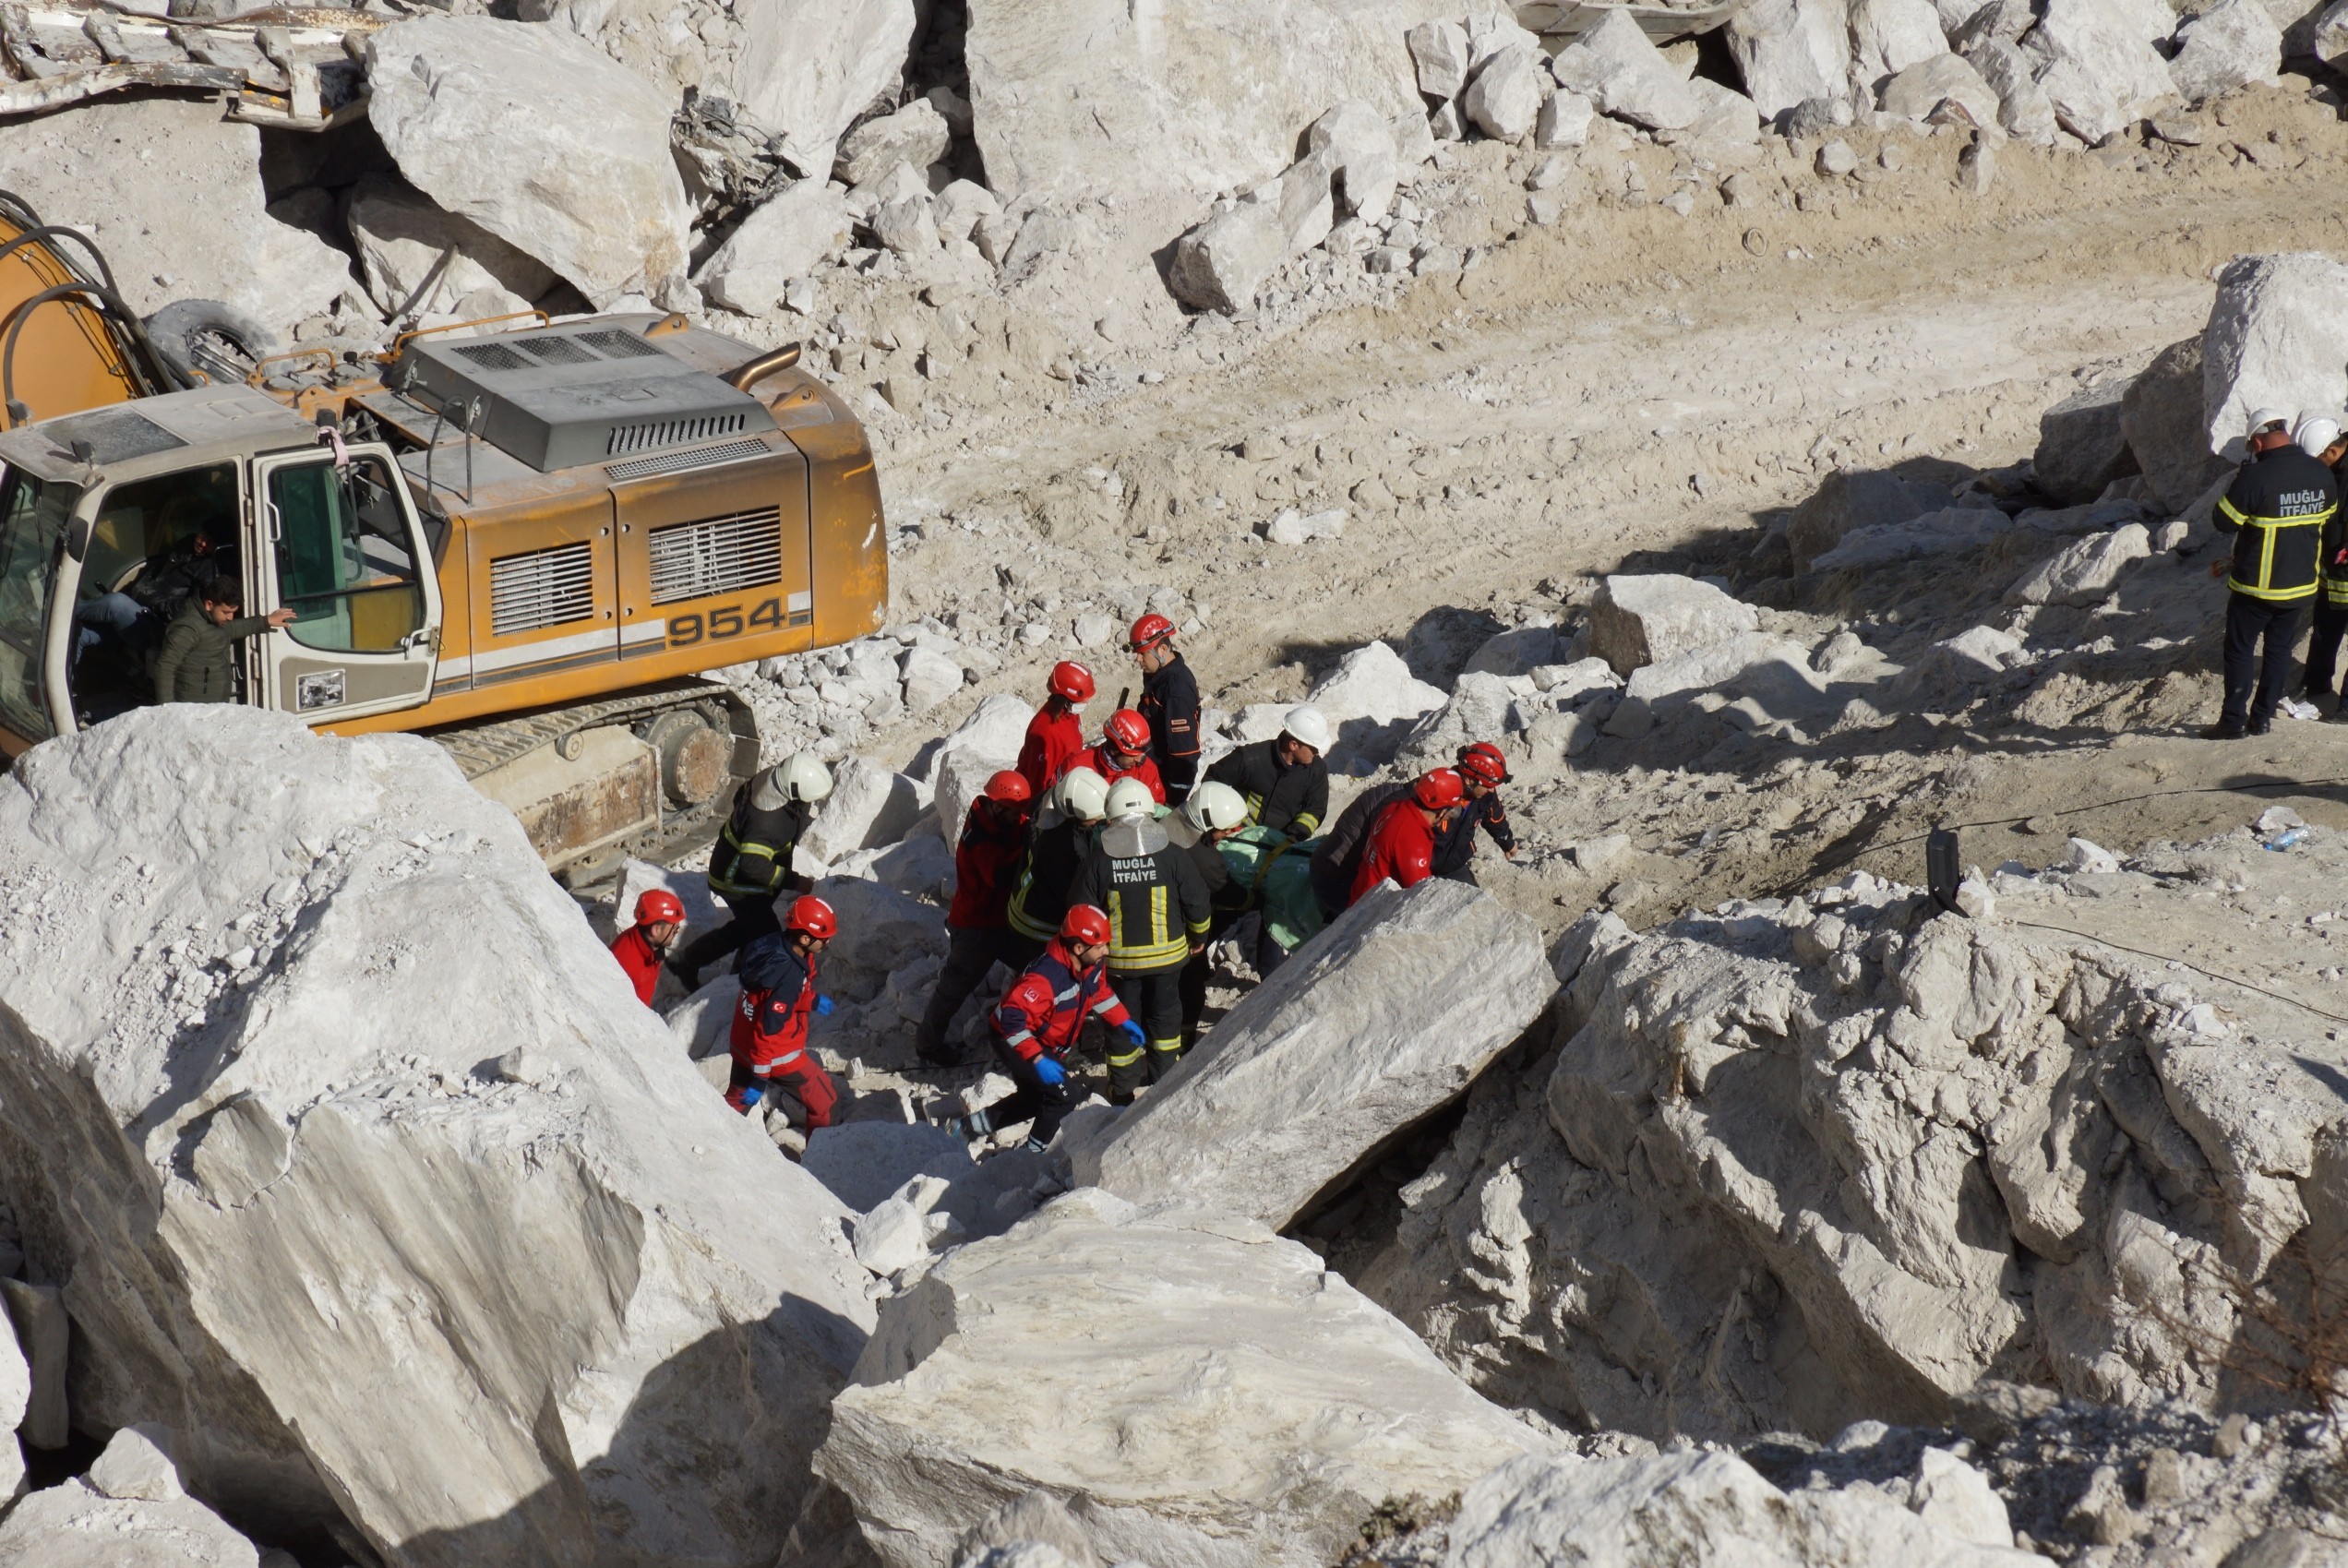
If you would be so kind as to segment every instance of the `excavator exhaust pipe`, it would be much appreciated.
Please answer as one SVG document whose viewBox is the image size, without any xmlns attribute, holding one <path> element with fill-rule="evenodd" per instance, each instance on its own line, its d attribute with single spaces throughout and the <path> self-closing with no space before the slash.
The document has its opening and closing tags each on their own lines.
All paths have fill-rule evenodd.
<svg viewBox="0 0 2348 1568">
<path fill-rule="evenodd" d="M 802 343 L 793 342 L 754 358 L 726 373 L 719 378 L 736 390 L 747 392 L 749 387 L 773 373 L 795 366 L 802 356 Z"/>
</svg>

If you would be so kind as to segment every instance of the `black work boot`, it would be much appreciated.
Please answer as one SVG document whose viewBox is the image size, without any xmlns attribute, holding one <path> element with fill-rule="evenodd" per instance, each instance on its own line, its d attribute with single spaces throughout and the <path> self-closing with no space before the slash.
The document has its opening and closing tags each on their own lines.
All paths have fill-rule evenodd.
<svg viewBox="0 0 2348 1568">
<path fill-rule="evenodd" d="M 2234 740 L 2243 738 L 2249 733 L 2244 722 L 2229 719 L 2222 719 L 2202 732 L 2202 737 L 2214 740 Z"/>
<path fill-rule="evenodd" d="M 2246 732 L 2248 736 L 2261 736 L 2271 734 L 2273 722 L 2271 718 L 2254 718 L 2248 722 Z"/>
</svg>

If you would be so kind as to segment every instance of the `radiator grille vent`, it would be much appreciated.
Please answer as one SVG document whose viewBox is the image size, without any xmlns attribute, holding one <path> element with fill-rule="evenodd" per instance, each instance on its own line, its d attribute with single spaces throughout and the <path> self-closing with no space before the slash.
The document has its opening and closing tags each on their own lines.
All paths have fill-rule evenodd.
<svg viewBox="0 0 2348 1568">
<path fill-rule="evenodd" d="M 660 604 L 772 585 L 780 581 L 782 550 L 779 511 L 771 508 L 654 530 L 650 535 L 652 602 Z"/>
<path fill-rule="evenodd" d="M 592 545 L 582 542 L 495 559 L 491 567 L 493 634 L 506 636 L 589 618 L 593 613 Z"/>
<path fill-rule="evenodd" d="M 636 335 L 623 330 L 606 329 L 578 334 L 577 339 L 609 358 L 660 357 L 662 351 Z"/>
<path fill-rule="evenodd" d="M 523 340 L 517 345 L 533 359 L 543 365 L 579 365 L 593 363 L 598 357 L 582 347 L 573 339 L 561 337 L 545 337 Z"/>
<path fill-rule="evenodd" d="M 531 368 L 531 363 L 504 343 L 464 344 L 456 346 L 453 352 L 478 369 L 496 371 L 523 370 Z"/>
<path fill-rule="evenodd" d="M 606 467 L 607 477 L 616 482 L 683 472 L 763 457 L 769 449 L 761 442 L 752 439 L 638 459 L 611 464 Z"/>
<path fill-rule="evenodd" d="M 606 455 L 614 456 L 666 447 L 693 444 L 742 434 L 749 423 L 746 413 L 731 413 L 612 427 L 608 437 Z"/>
</svg>

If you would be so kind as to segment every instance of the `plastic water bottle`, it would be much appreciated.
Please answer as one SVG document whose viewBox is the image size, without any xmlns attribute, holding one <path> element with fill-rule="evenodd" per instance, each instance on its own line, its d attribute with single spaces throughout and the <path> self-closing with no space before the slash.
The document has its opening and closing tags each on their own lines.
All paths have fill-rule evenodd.
<svg viewBox="0 0 2348 1568">
<path fill-rule="evenodd" d="M 2288 851 L 2306 837 L 2306 829 L 2294 826 L 2274 839 L 2264 844 L 2262 847 L 2270 851 L 2281 852 Z"/>
</svg>

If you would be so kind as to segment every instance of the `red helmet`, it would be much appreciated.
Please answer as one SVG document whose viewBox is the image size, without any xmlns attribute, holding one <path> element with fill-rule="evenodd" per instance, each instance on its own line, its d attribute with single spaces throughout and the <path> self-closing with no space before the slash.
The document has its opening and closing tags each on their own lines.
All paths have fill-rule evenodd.
<svg viewBox="0 0 2348 1568">
<path fill-rule="evenodd" d="M 1457 771 L 1469 779 L 1487 785 L 1495 786 L 1507 781 L 1509 776 L 1504 756 L 1495 744 L 1479 742 L 1462 748 L 1457 755 Z"/>
<path fill-rule="evenodd" d="M 1091 700 L 1096 692 L 1096 681 L 1086 665 L 1072 661 L 1062 661 L 1054 664 L 1049 674 L 1048 684 L 1050 692 L 1070 701 L 1081 703 Z"/>
<path fill-rule="evenodd" d="M 1000 804 L 1012 804 L 1027 802 L 1033 798 L 1033 789 L 1025 776 L 1014 770 L 1006 769 L 996 772 L 989 777 L 982 792 L 982 798 Z"/>
<path fill-rule="evenodd" d="M 785 924 L 785 929 L 802 932 L 821 940 L 830 940 L 837 934 L 838 925 L 834 912 L 825 901 L 811 895 L 804 895 L 796 899 L 790 906 Z"/>
<path fill-rule="evenodd" d="M 1146 751 L 1150 744 L 1151 734 L 1148 723 L 1139 712 L 1129 709 L 1120 709 L 1111 715 L 1105 726 L 1105 734 L 1108 739 L 1122 752 L 1136 754 Z"/>
<path fill-rule="evenodd" d="M 661 923 L 682 924 L 686 917 L 681 903 L 675 894 L 664 889 L 655 888 L 647 891 L 641 895 L 635 906 L 634 918 L 638 925 Z"/>
<path fill-rule="evenodd" d="M 1153 613 L 1143 616 L 1132 624 L 1130 635 L 1130 648 L 1135 652 L 1141 652 L 1173 635 L 1175 628 L 1171 621 L 1162 615 Z"/>
<path fill-rule="evenodd" d="M 1061 940 L 1088 945 L 1106 945 L 1111 940 L 1111 931 L 1108 915 L 1098 907 L 1087 904 L 1077 904 L 1067 911 L 1058 930 Z"/>
<path fill-rule="evenodd" d="M 1420 807 L 1429 809 L 1443 809 L 1461 805 L 1466 797 L 1460 773 L 1451 769 L 1436 769 L 1421 776 L 1413 786 L 1413 798 Z"/>
</svg>

